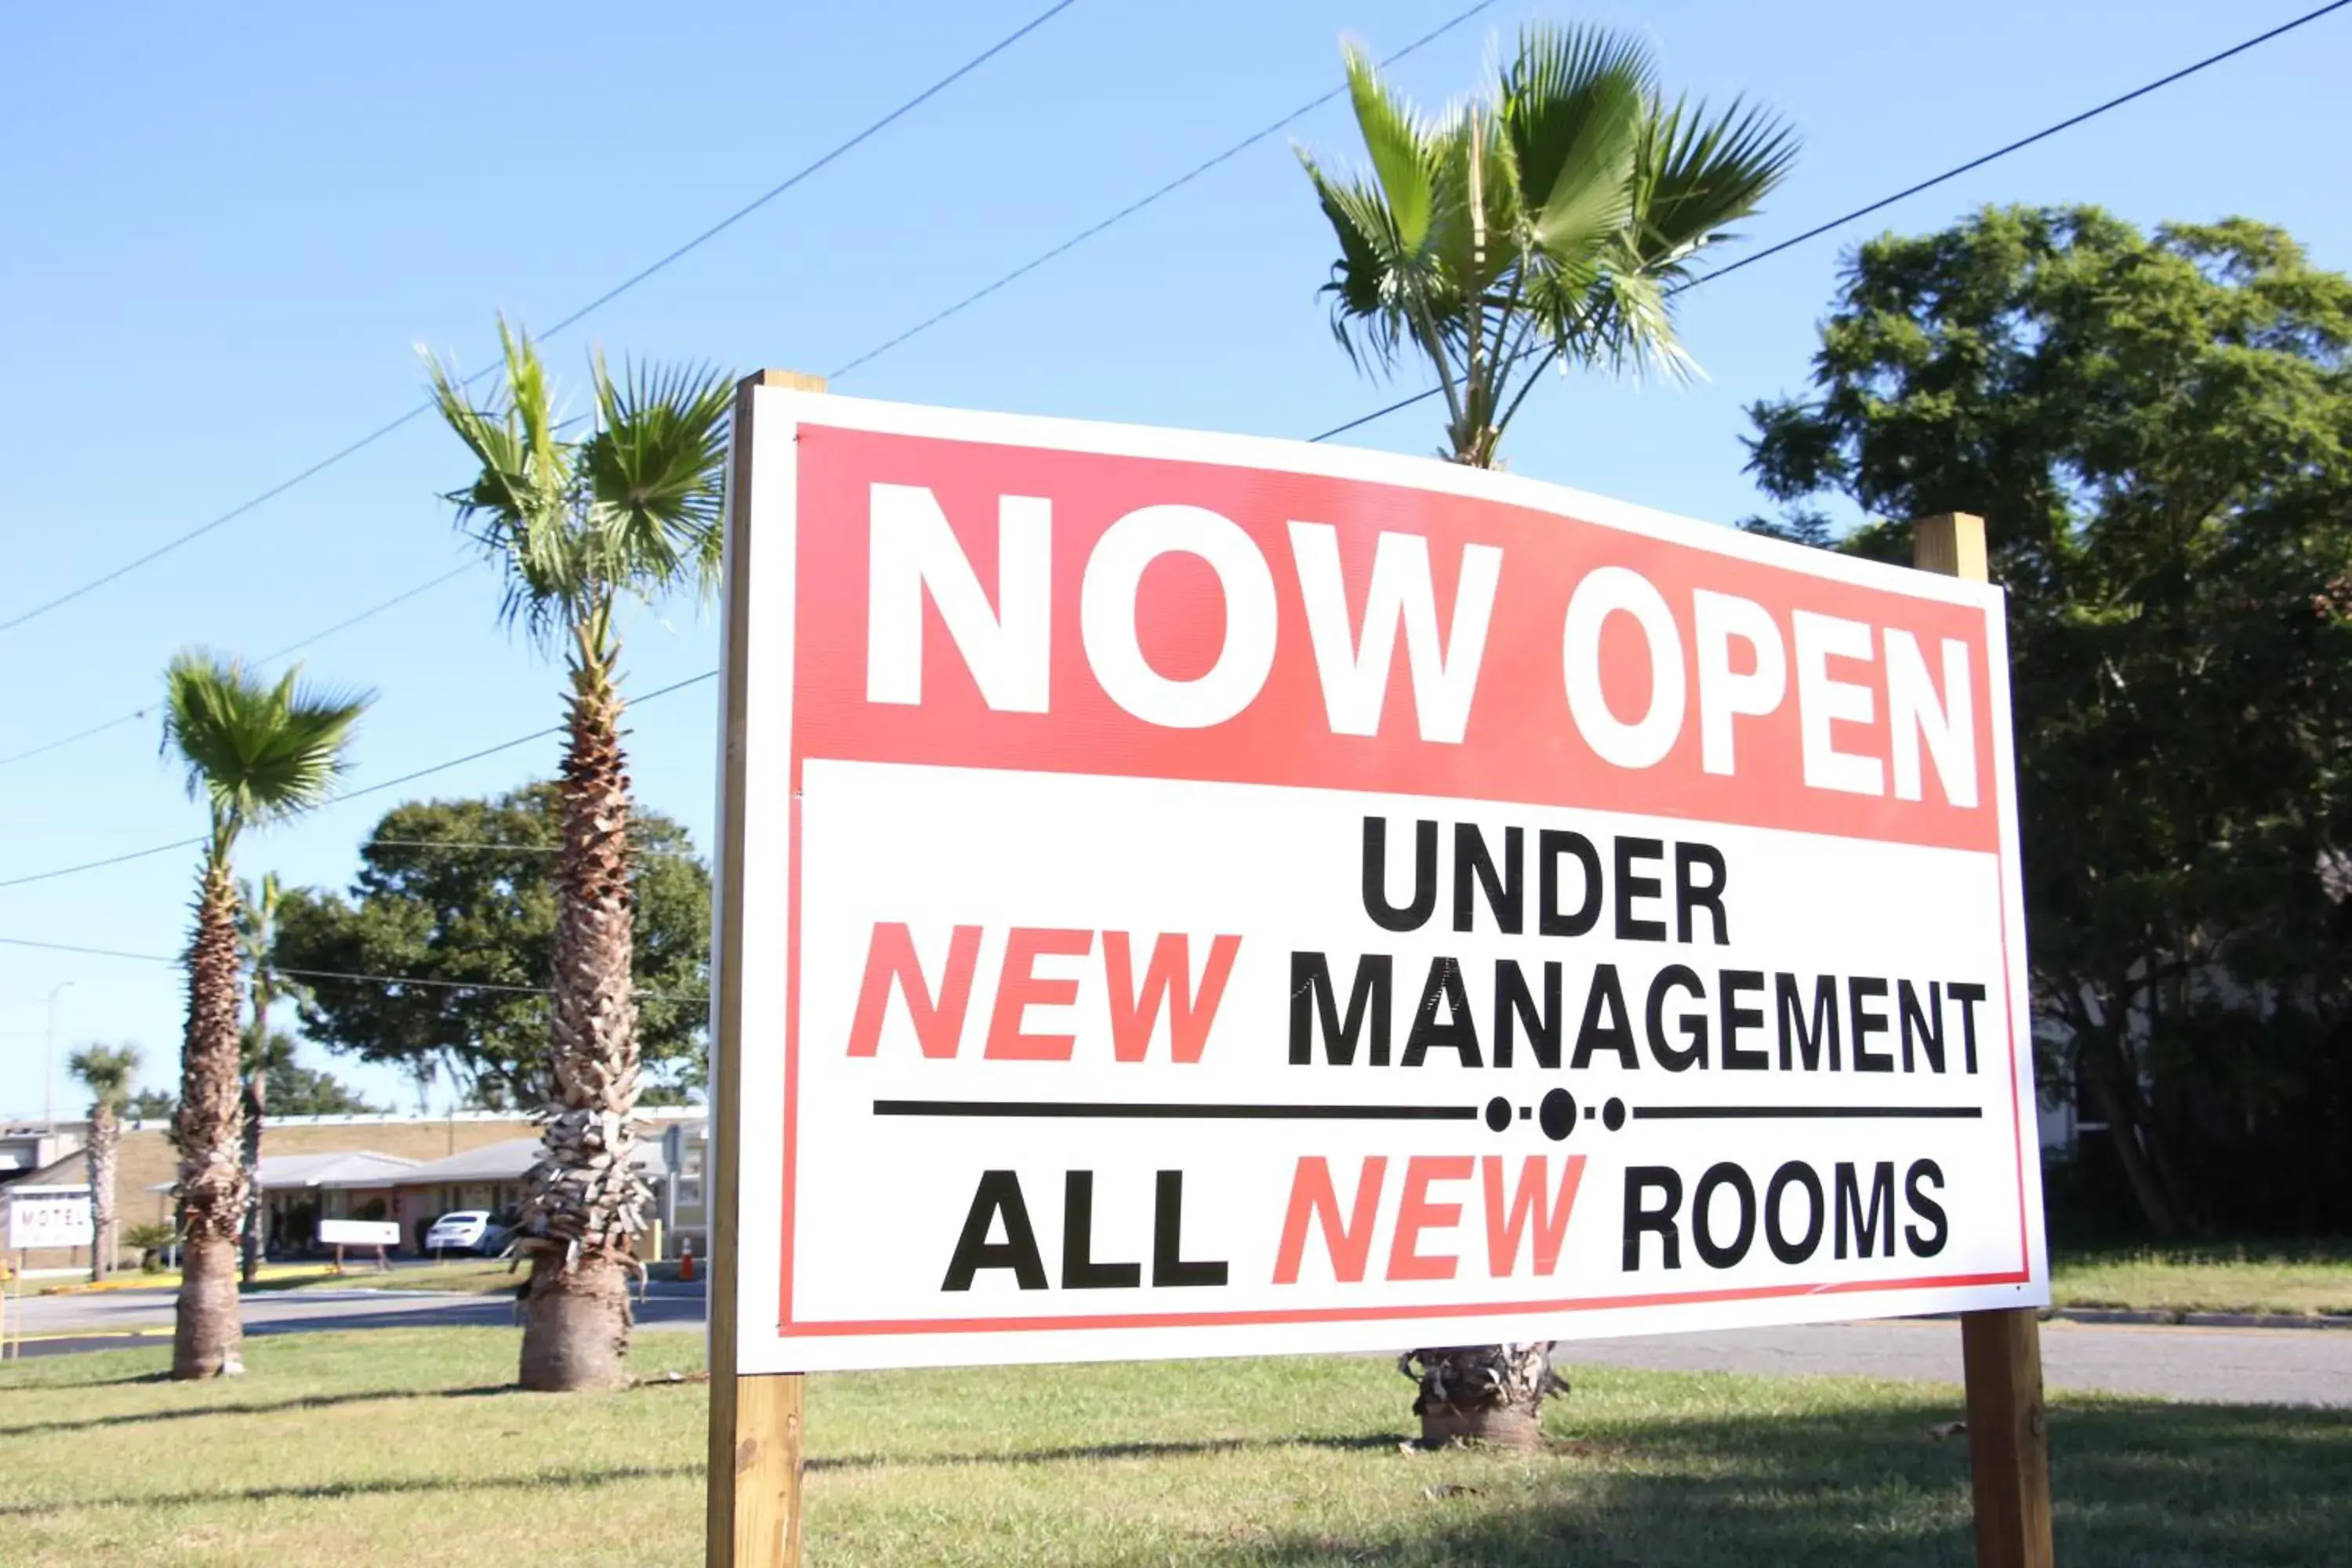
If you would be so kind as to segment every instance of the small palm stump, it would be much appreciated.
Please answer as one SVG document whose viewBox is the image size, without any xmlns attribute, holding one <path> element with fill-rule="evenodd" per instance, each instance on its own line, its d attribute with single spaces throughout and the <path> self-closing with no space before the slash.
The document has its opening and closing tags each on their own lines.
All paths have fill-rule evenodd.
<svg viewBox="0 0 2352 1568">
<path fill-rule="evenodd" d="M 1416 1383 L 1419 1392 L 1412 1408 L 1422 1420 L 1422 1447 L 1472 1444 L 1522 1450 L 1537 1448 L 1541 1443 L 1541 1410 L 1544 1400 L 1568 1390 L 1569 1384 L 1550 1367 L 1551 1341 L 1486 1346 L 1434 1348 L 1412 1351 L 1398 1358 L 1399 1373 Z"/>
</svg>

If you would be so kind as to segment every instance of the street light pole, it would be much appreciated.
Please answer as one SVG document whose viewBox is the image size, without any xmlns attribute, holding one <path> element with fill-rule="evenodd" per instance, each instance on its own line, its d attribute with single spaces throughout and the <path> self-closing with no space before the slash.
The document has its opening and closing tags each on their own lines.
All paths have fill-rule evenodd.
<svg viewBox="0 0 2352 1568">
<path fill-rule="evenodd" d="M 45 1060 L 44 1098 L 44 1119 L 47 1131 L 53 1138 L 57 1130 L 54 1113 L 55 1063 L 57 1027 L 57 1005 L 60 994 L 75 983 L 68 979 L 53 987 L 48 998 L 47 1036 Z"/>
</svg>

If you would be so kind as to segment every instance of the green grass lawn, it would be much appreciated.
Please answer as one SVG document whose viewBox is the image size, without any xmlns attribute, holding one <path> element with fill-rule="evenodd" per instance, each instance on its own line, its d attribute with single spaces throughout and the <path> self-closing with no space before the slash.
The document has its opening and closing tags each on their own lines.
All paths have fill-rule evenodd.
<svg viewBox="0 0 2352 1568">
<path fill-rule="evenodd" d="M 512 1292 L 526 1279 L 528 1269 L 515 1269 L 508 1259 L 466 1258 L 395 1268 L 388 1272 L 358 1263 L 348 1263 L 344 1275 L 309 1275 L 279 1288 L 297 1290 L 369 1289 L 477 1293 Z"/>
<path fill-rule="evenodd" d="M 1410 1390 L 1383 1360 L 1323 1359 L 820 1376 L 810 1389 L 809 1559 L 816 1564 L 1380 1565 L 1969 1563 L 1966 1442 L 1930 1436 L 1958 1413 L 1957 1390 L 1867 1382 L 1590 1372 L 1552 1411 L 1550 1451 L 1534 1457 L 1401 1453 Z M 270 1337 L 249 1342 L 250 1375 L 231 1384 L 171 1384 L 154 1349 L 36 1360 L 0 1370 L 0 1561 L 14 1563 L 442 1564 L 698 1563 L 704 1386 L 690 1382 L 583 1397 L 512 1393 L 513 1331 L 467 1329 Z M 2071 1565 L 2300 1564 L 2341 1559 L 2352 1536 L 2352 1415 L 2068 1396 L 2053 1409 L 2060 1558 Z M 645 1375 L 694 1364 L 696 1335 L 641 1334 L 634 1363 Z"/>
<path fill-rule="evenodd" d="M 2053 1304 L 2062 1307 L 2107 1307 L 2150 1310 L 2251 1312 L 2314 1315 L 2352 1315 L 2352 1243 L 2267 1247 L 2249 1246 L 2119 1249 L 2053 1255 Z"/>
</svg>

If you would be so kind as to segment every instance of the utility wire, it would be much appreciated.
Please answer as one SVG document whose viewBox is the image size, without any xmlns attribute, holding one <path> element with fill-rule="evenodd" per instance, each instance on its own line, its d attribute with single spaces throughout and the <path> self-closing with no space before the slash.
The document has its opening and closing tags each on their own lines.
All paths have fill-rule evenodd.
<svg viewBox="0 0 2352 1568">
<path fill-rule="evenodd" d="M 1034 17 L 740 207 L 567 315 L 540 334 L 544 339 L 560 333 L 709 242 L 883 131 L 1076 4 L 1078 0 L 1058 0 Z M 434 408 L 429 399 L 272 487 L 128 562 L 0 622 L 0 634 L 19 627 L 149 564 L 208 534 L 384 438 Z"/>
<path fill-rule="evenodd" d="M 317 970 L 271 965 L 272 973 L 300 979 L 340 981 L 349 983 L 493 992 L 552 996 L 552 988 L 482 981 L 459 981 L 434 978 Z M 182 966 L 185 961 L 180 957 L 13 937 L 0 936 L 0 945 Z M 637 988 L 633 994 L 648 1000 L 707 1004 L 708 994 L 667 993 Z"/>
<path fill-rule="evenodd" d="M 1736 272 L 2053 137 L 2345 8 L 2352 0 L 2335 0 L 2218 52 L 1979 156 L 1665 290 L 1670 297 Z M 1402 399 L 1309 437 L 1312 442 L 1325 441 L 1441 395 L 1443 387 L 1433 387 Z"/>
<path fill-rule="evenodd" d="M 1676 286 L 1670 293 L 1678 294 L 1801 244 L 2069 130 L 2317 20 L 2352 5 L 2352 0 L 2335 0 L 2237 44 L 1949 169 L 1774 244 L 1767 248 Z M 711 237 L 874 133 L 1066 8 L 1076 0 L 1064 0 L 953 73 L 806 168 L 660 261 L 557 324 L 551 331 L 561 330 Z M 1191 181 L 1337 95 L 1335 90 L 1248 139 L 1034 261 L 834 373 L 836 377 L 953 314 Z M 339 796 L 337 802 L 389 788 L 561 731 L 560 726 L 541 731 Z M 99 860 L 0 881 L 1 889 L 142 858 L 203 842 L 201 838 L 189 838 Z M 1324 441 L 1439 395 L 1443 389 L 1431 387 L 1309 437 L 1314 442 Z M 1487 7 L 1481 5 L 1461 14 L 1389 58 L 1391 61 L 1423 46 Z M 715 676 L 715 669 L 635 700 L 640 703 Z M 3 632 L 65 600 L 61 599 L 0 626 Z M 92 733 L 139 716 L 134 714 L 84 733 Z M 81 737 L 72 736 L 35 750 L 47 750 Z M 315 467 L 289 484 L 317 471 Z M 427 404 L 404 418 L 423 412 Z M 18 757 L 0 759 L 1 765 Z"/>
<path fill-rule="evenodd" d="M 461 566 L 415 585 L 328 626 L 260 658 L 256 665 L 266 666 L 367 620 L 469 572 L 472 567 Z M 100 723 L 0 758 L 0 768 L 55 751 L 121 726 L 154 715 L 158 707 L 152 703 Z"/>
<path fill-rule="evenodd" d="M 1349 89 L 1344 82 L 1230 146 L 1101 220 L 831 372 L 829 379 L 837 380 L 978 303 L 1204 175 L 1345 94 Z M 1490 9 L 1497 0 L 1481 0 L 1377 62 L 1383 68 L 1395 64 Z"/>
<path fill-rule="evenodd" d="M 830 379 L 838 380 L 976 304 L 1189 184 L 1343 95 L 1348 89 L 1344 82 L 1249 135 L 1103 219 L 903 331 L 858 355 L 830 374 Z M 1497 0 L 1480 0 L 1381 59 L 1381 68 L 1392 66 L 1491 9 Z M 151 706 L 11 755 L 0 757 L 0 767 L 51 752 L 152 715 L 155 710 Z M 305 647 L 460 574 L 453 573 L 410 590 L 293 646 Z M 689 249 L 789 187 L 781 185 L 688 245 Z M 558 331 L 604 301 L 598 300 L 550 330 Z M 676 257 L 672 257 L 620 287 L 624 289 Z M 404 417 L 402 423 L 425 410 L 421 407 Z"/>
<path fill-rule="evenodd" d="M 560 854 L 564 847 L 560 844 L 541 844 L 507 841 L 483 841 L 444 839 L 414 839 L 371 837 L 361 845 L 362 849 L 387 847 L 440 850 L 548 854 Z M 689 852 L 670 848 L 656 848 L 636 844 L 630 852 L 636 857 L 657 856 L 699 860 Z"/>
<path fill-rule="evenodd" d="M 1343 95 L 1348 89 L 1344 82 L 1249 135 L 1103 219 L 903 331 L 851 360 L 831 373 L 830 379 L 839 379 L 976 304 L 1189 184 Z M 620 292 L 751 212 L 790 187 L 780 185 L 654 266 L 550 329 L 550 334 L 562 330 Z M 150 706 L 0 759 L 0 768 L 43 754 L 153 715 L 154 708 Z M 1493 7 L 1497 0 L 1481 0 L 1379 60 L 1381 68 L 1390 67 L 1423 48 Z M 350 626 L 463 573 L 462 568 L 407 591 L 264 659 L 264 663 Z M 387 434 L 430 405 L 422 405 L 376 435 Z M 996 46 L 1000 50 L 1021 37 L 1017 33 Z M 1050 17 L 1050 13 L 1029 25 L 1033 28 Z M 832 156 L 846 151 L 854 143 L 844 143 Z M 810 165 L 795 181 L 822 165 Z M 314 469 L 288 483 L 296 483 Z M 884 121 L 868 130 L 879 130 Z M 123 569 L 134 569 L 143 560 Z"/>
<path fill-rule="evenodd" d="M 315 808 L 325 810 L 548 737 L 563 733 L 563 725 L 541 729 L 419 769 L 341 793 Z M 107 858 L 0 880 L 0 889 L 41 882 L 198 846 L 208 841 L 201 834 Z M 715 668 L 628 700 L 628 707 L 637 707 L 715 678 L 719 672 Z"/>
</svg>

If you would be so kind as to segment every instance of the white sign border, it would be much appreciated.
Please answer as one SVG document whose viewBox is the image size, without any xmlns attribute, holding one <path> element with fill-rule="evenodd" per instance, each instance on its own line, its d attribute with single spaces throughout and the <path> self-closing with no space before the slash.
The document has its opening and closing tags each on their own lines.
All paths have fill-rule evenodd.
<svg viewBox="0 0 2352 1568">
<path fill-rule="evenodd" d="M 746 523 L 758 550 L 740 584 L 750 603 L 726 618 L 728 644 L 741 626 L 747 646 L 723 652 L 719 821 L 727 822 L 730 742 L 741 745 L 742 838 L 739 853 L 740 973 L 714 975 L 713 1042 L 719 1042 L 719 985 L 734 984 L 740 1003 L 735 1114 L 740 1122 L 790 1098 L 785 1052 L 750 1049 L 751 1041 L 784 1041 L 790 1027 L 797 906 L 793 853 L 801 804 L 792 792 L 799 429 L 808 426 L 975 443 L 1304 473 L 1494 501 L 1873 590 L 1974 608 L 1985 615 L 1993 712 L 2007 712 L 2011 694 L 2004 595 L 2000 586 L 1836 554 L 1505 473 L 1372 450 L 1284 439 L 881 402 L 755 383 L 748 387 L 749 452 L 739 431 L 733 470 L 748 457 L 751 479 L 730 519 Z M 1557 1313 L 1441 1318 L 1401 1309 L 1391 1330 L 1381 1317 L 1187 1328 L 1181 1352 L 1171 1352 L 1162 1327 L 1093 1328 L 1057 1338 L 1050 1357 L 1029 1349 L 1032 1331 L 928 1331 L 916 1336 L 924 1352 L 890 1365 L 997 1364 L 1376 1349 L 1412 1337 L 1430 1343 L 1547 1339 L 1571 1326 L 1580 1339 L 1661 1331 L 1649 1305 L 1580 1310 L 1570 1326 Z M 2004 906 L 2004 986 L 2008 995 L 2018 1184 L 2027 1283 L 1751 1296 L 1730 1290 L 1714 1303 L 1717 1327 L 1820 1321 L 1816 1296 L 1852 1297 L 1857 1319 L 2048 1305 L 2049 1290 L 2038 1139 L 2026 1137 L 2036 1110 L 2031 1010 L 2018 979 L 2026 962 L 2012 731 L 1995 723 L 1992 757 Z M 788 1217 L 783 1182 L 795 1152 L 778 1139 L 783 1168 L 754 1166 L 742 1128 L 713 1125 L 713 1137 L 736 1140 L 735 1371 L 752 1375 L 878 1364 L 842 1352 L 856 1336 L 785 1334 L 777 1321 Z M 1675 1301 L 1706 1301 L 1710 1293 L 1678 1291 Z M 740 693 L 726 688 L 740 658 Z"/>
</svg>

